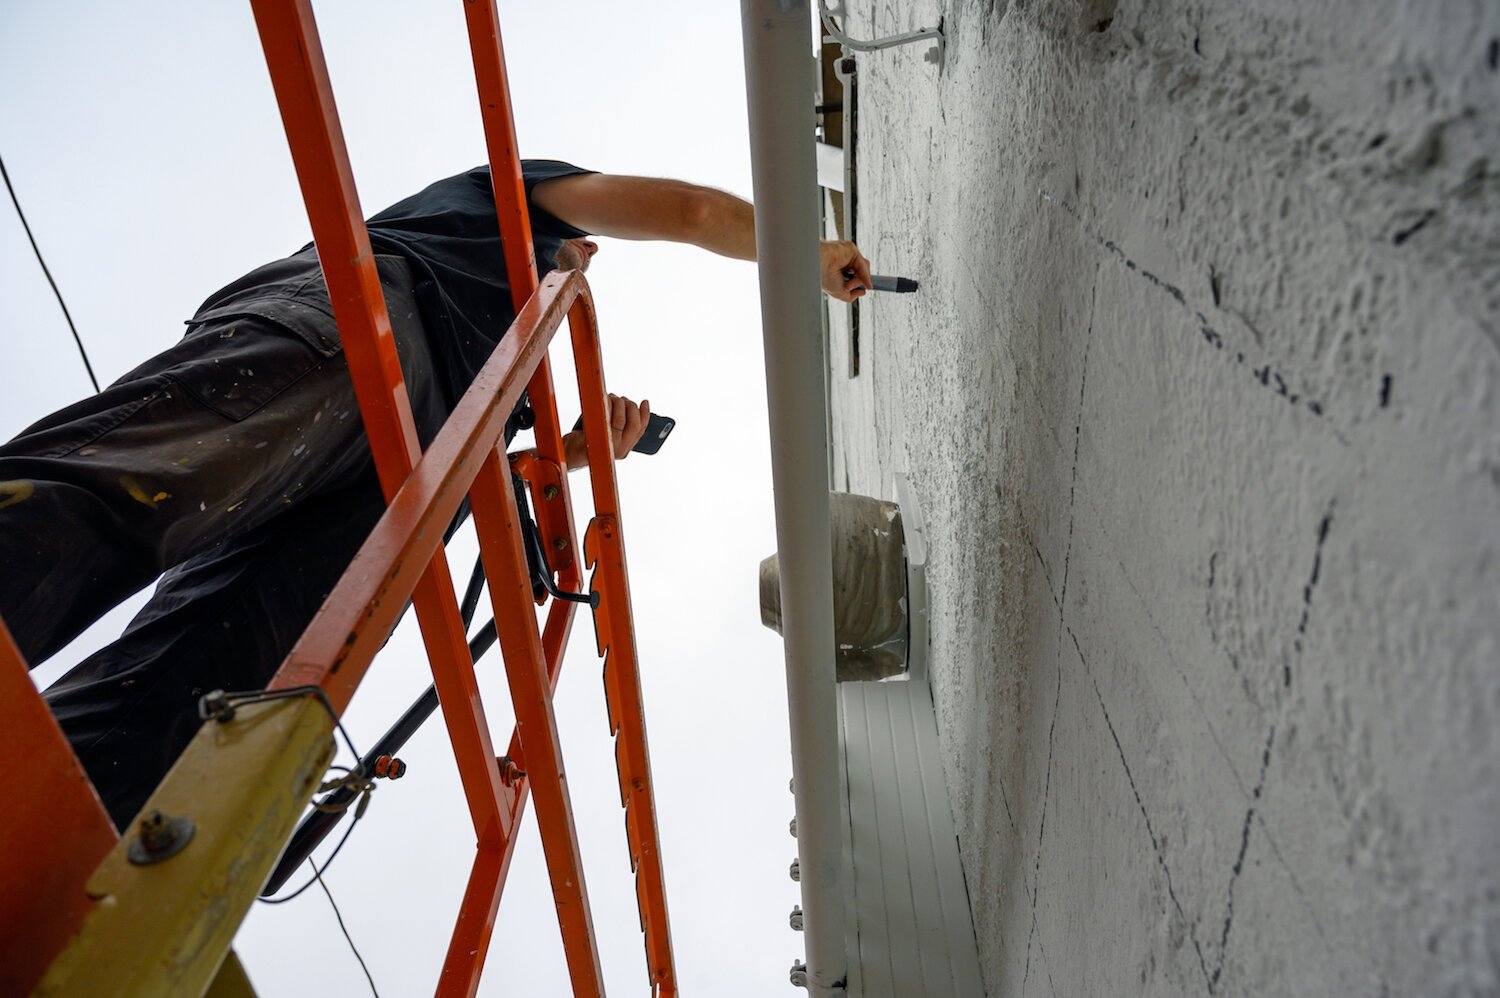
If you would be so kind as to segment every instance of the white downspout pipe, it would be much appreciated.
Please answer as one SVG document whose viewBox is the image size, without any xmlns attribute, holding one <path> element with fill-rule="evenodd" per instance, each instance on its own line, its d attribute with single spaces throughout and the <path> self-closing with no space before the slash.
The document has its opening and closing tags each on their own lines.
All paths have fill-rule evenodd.
<svg viewBox="0 0 1500 998">
<path fill-rule="evenodd" d="M 814 65 L 812 51 L 812 13 L 807 0 L 741 0 L 778 552 L 808 989 L 816 997 L 842 995 L 846 972 L 842 878 L 841 783 L 837 729 L 824 367 L 820 317 L 818 202 L 814 148 Z"/>
</svg>

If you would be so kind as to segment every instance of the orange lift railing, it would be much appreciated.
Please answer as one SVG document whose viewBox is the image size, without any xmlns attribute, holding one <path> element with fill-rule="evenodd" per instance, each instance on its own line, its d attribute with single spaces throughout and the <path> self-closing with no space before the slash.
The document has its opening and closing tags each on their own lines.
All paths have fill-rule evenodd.
<svg viewBox="0 0 1500 998">
<path fill-rule="evenodd" d="M 135 863 L 151 829 L 133 828 L 119 840 L 87 779 L 27 675 L 25 662 L 0 622 L 0 728 L 26 748 L 27 766 L 7 769 L 9 812 L 0 832 L 0 993 L 96 994 L 106 982 L 112 994 L 200 994 L 213 983 L 239 925 L 331 761 L 335 723 L 407 603 L 413 601 L 476 833 L 476 855 L 436 991 L 440 996 L 476 993 L 525 802 L 533 795 L 574 994 L 603 994 L 603 982 L 552 703 L 575 603 L 554 599 L 539 626 L 502 435 L 506 419 L 526 390 L 536 415 L 536 450 L 513 463 L 528 485 L 559 588 L 576 592 L 583 581 L 547 348 L 566 316 L 575 358 L 595 512 L 582 546 L 598 601 L 594 613 L 652 996 L 676 991 L 598 329 L 589 288 L 579 272 L 553 273 L 538 288 L 495 0 L 464 0 L 505 260 L 518 317 L 425 454 L 420 449 L 309 0 L 251 0 L 351 373 L 388 509 L 263 695 L 242 703 L 225 720 L 206 723 L 141 812 L 190 821 L 193 839 L 165 862 Z M 470 499 L 517 723 L 504 754 L 496 756 L 441 539 L 466 493 Z"/>
</svg>

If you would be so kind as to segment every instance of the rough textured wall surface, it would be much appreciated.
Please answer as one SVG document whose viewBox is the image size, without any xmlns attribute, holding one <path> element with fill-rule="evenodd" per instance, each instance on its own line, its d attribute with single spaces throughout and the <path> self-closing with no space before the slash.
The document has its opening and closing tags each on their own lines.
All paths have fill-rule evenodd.
<svg viewBox="0 0 1500 998">
<path fill-rule="evenodd" d="M 921 293 L 863 302 L 860 377 L 849 380 L 847 339 L 831 343 L 836 487 L 888 497 L 892 472 L 909 471 L 932 529 L 933 670 L 937 710 L 989 995 L 1493 995 L 1500 992 L 1500 11 L 1494 0 L 1315 4 L 1273 0 L 957 0 L 883 3 L 850 14 L 858 34 L 912 29 L 944 16 L 949 41 L 941 73 L 916 47 L 860 57 L 859 241 L 881 272 L 920 278 Z"/>
</svg>

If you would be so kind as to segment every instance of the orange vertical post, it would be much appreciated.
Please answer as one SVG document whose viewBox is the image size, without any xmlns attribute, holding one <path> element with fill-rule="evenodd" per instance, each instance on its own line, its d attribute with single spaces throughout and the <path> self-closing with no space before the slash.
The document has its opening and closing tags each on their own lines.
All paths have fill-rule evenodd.
<svg viewBox="0 0 1500 998">
<path fill-rule="evenodd" d="M 516 311 L 537 289 L 537 271 L 517 143 L 499 20 L 495 0 L 464 0 L 471 50 L 500 229 L 505 252 L 505 266 Z M 562 466 L 561 430 L 556 408 L 550 364 L 545 360 L 532 378 L 531 399 L 537 417 L 535 432 L 537 451 L 542 458 Z M 562 487 L 566 495 L 566 480 Z"/>
<path fill-rule="evenodd" d="M 511 755 L 523 759 L 537 798 L 537 816 L 575 995 L 602 993 L 602 981 L 570 801 L 567 792 L 551 697 L 573 608 L 549 615 L 546 636 L 538 635 L 535 614 L 528 601 L 530 586 L 519 542 L 515 500 L 498 460 L 492 473 L 488 463 L 474 486 L 473 505 L 517 720 Z M 465 0 L 465 11 L 506 270 L 514 306 L 518 311 L 537 288 L 537 273 L 497 10 L 493 0 Z M 569 515 L 551 518 L 552 525 L 562 522 L 567 552 L 577 552 L 569 498 L 561 432 L 549 362 L 543 358 L 530 381 L 529 395 L 536 418 L 534 431 L 538 459 L 562 470 L 557 476 L 555 506 Z M 576 558 L 567 558 L 559 574 L 562 587 L 576 590 L 581 577 Z M 497 579 L 517 584 L 513 600 L 497 598 Z M 491 507 L 501 522 L 487 523 L 481 507 Z M 543 640 L 548 635 L 560 639 L 554 656 Z M 518 787 L 516 807 L 525 805 Z"/>
<path fill-rule="evenodd" d="M 350 372 L 382 486 L 389 500 L 416 463 L 420 449 L 365 226 L 359 204 L 309 0 L 251 0 L 313 230 Z M 418 618 L 479 842 L 494 847 L 503 839 L 499 774 L 446 559 L 441 550 L 433 555 L 414 594 Z"/>
<path fill-rule="evenodd" d="M 492 457 L 481 470 L 471 492 L 484 562 L 524 757 L 523 766 L 536 798 L 537 817 L 575 996 L 602 995 L 603 985 L 551 696 L 524 555 L 520 545 L 519 518 L 508 470 Z M 499 511 L 496 520 L 478 517 L 482 506 Z"/>
<path fill-rule="evenodd" d="M 675 996 L 677 989 L 647 741 L 619 499 L 609 433 L 602 354 L 591 302 L 581 296 L 569 313 L 575 364 L 583 407 L 595 516 L 585 537 L 585 556 L 594 571 L 592 584 L 601 596 L 595 615 L 598 652 L 604 659 L 604 679 L 611 732 L 616 738 L 616 762 L 636 889 L 648 971 L 654 994 Z"/>
</svg>

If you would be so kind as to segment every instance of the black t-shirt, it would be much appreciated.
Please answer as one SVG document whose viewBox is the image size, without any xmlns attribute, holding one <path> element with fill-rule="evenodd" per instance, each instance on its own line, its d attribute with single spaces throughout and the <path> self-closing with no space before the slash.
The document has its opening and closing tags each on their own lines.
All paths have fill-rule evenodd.
<svg viewBox="0 0 1500 998">
<path fill-rule="evenodd" d="M 377 258 L 384 279 L 407 271 L 432 349 L 439 359 L 450 406 L 464 392 L 514 319 L 488 165 L 437 182 L 370 218 L 367 223 L 373 252 L 404 261 L 394 266 Z M 338 350 L 331 308 L 314 249 L 310 245 L 291 257 L 262 267 L 211 296 L 190 322 L 197 323 L 241 314 L 263 317 L 299 335 L 324 354 Z M 537 184 L 547 180 L 593 172 L 557 160 L 522 160 L 522 169 L 539 277 L 555 268 L 554 256 L 563 241 L 588 234 L 538 208 L 530 199 Z"/>
</svg>

